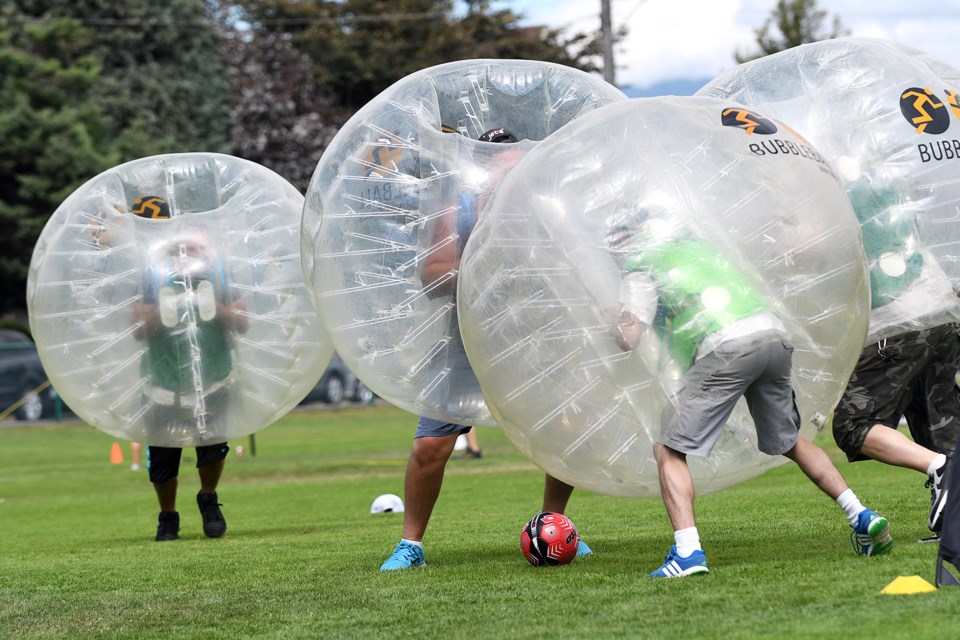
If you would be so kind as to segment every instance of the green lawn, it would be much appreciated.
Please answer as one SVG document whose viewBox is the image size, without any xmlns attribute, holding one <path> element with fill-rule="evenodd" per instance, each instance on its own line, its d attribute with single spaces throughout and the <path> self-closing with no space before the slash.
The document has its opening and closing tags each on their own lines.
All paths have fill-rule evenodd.
<svg viewBox="0 0 960 640">
<path fill-rule="evenodd" d="M 383 574 L 377 569 L 400 537 L 401 514 L 369 515 L 370 502 L 382 493 L 402 494 L 402 478 L 416 417 L 388 406 L 295 413 L 256 435 L 256 457 L 244 437 L 245 457 L 230 457 L 219 494 L 230 529 L 224 539 L 204 539 L 194 499 L 198 484 L 189 449 L 181 476 L 181 541 L 155 544 L 156 500 L 145 475 L 108 462 L 112 438 L 83 424 L 0 428 L 0 638 L 725 638 L 960 638 L 960 588 L 902 597 L 879 594 L 895 577 L 918 575 L 933 583 L 936 545 L 915 542 L 924 535 L 929 498 L 921 475 L 872 463 L 848 464 L 827 439 L 820 438 L 864 502 L 891 518 L 896 547 L 889 557 L 857 558 L 849 547 L 849 528 L 840 510 L 791 464 L 734 488 L 698 500 L 699 527 L 712 570 L 709 576 L 678 580 L 650 580 L 643 575 L 659 565 L 673 538 L 659 500 L 627 500 L 576 492 L 567 512 L 596 553 L 565 567 L 534 569 L 520 556 L 519 528 L 539 509 L 543 475 L 495 429 L 480 429 L 484 459 L 452 461 L 426 538 L 427 568 Z"/>
</svg>

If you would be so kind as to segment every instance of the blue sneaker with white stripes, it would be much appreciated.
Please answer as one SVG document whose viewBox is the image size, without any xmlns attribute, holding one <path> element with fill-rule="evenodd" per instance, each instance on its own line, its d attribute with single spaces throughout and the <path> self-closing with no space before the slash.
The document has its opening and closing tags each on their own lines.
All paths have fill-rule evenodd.
<svg viewBox="0 0 960 640">
<path fill-rule="evenodd" d="M 864 509 L 858 516 L 857 524 L 851 533 L 851 543 L 854 550 L 858 555 L 874 556 L 888 554 L 893 546 L 893 541 L 890 533 L 888 520 L 869 509 Z"/>
<path fill-rule="evenodd" d="M 705 555 L 702 550 L 697 550 L 686 557 L 681 557 L 677 551 L 675 544 L 671 548 L 670 553 L 666 556 L 664 564 L 657 570 L 649 574 L 648 577 L 661 578 L 671 578 L 682 577 L 692 575 L 705 574 L 709 572 Z"/>
<path fill-rule="evenodd" d="M 422 547 L 401 540 L 389 558 L 381 565 L 380 570 L 386 571 L 412 568 L 426 565 Z"/>
</svg>

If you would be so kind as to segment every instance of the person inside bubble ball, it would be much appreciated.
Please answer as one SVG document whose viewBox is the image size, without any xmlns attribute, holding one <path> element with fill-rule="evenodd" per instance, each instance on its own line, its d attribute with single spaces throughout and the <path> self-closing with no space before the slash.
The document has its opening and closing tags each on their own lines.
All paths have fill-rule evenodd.
<svg viewBox="0 0 960 640">
<path fill-rule="evenodd" d="M 422 540 L 442 486 L 446 463 L 451 458 L 458 436 L 472 431 L 473 426 L 456 424 L 420 416 L 405 475 L 403 529 L 401 541 L 381 566 L 381 572 L 423 566 L 425 562 Z M 442 248 L 429 254 L 421 272 L 422 285 L 431 297 L 454 296 L 456 289 L 456 276 L 463 249 L 484 204 L 481 197 L 461 192 L 455 212 L 441 219 L 436 226 L 431 244 Z M 563 512 L 574 488 L 548 475 L 545 481 L 543 511 Z M 453 369 L 471 370 L 461 341 L 455 309 L 448 330 L 452 339 L 448 349 L 446 365 Z M 487 184 L 498 182 L 522 155 L 521 149 L 505 148 L 494 157 L 495 166 Z M 498 126 L 482 134 L 477 141 L 498 144 L 518 143 L 517 136 Z M 577 556 L 591 554 L 590 547 L 580 539 Z M 441 242 L 455 234 L 459 240 L 455 243 Z M 442 130 L 447 133 L 457 133 L 456 129 L 443 125 Z"/>
<path fill-rule="evenodd" d="M 736 266 L 715 249 L 686 232 L 670 217 L 653 217 L 645 206 L 625 208 L 611 219 L 605 242 L 622 267 L 619 316 L 614 327 L 615 338 L 623 350 L 643 348 L 640 342 L 654 340 L 684 372 L 674 403 L 669 403 L 661 422 L 662 431 L 654 445 L 663 502 L 674 530 L 674 543 L 664 562 L 650 577 L 681 577 L 709 572 L 696 525 L 694 511 L 694 486 L 687 462 L 687 455 L 708 456 L 740 398 L 745 397 L 757 431 L 759 450 L 768 455 L 782 455 L 794 461 L 814 484 L 835 500 L 852 526 L 851 541 L 858 555 L 888 554 L 893 544 L 887 519 L 864 507 L 822 448 L 799 437 L 800 418 L 790 381 L 792 348 L 786 338 L 785 326 Z"/>
<path fill-rule="evenodd" d="M 150 408 L 146 417 L 149 433 L 164 434 L 202 431 L 221 417 L 227 402 L 229 379 L 233 366 L 231 332 L 246 332 L 248 324 L 242 301 L 232 299 L 222 265 L 215 255 L 204 227 L 188 226 L 175 237 L 162 239 L 150 250 L 150 263 L 142 287 L 142 299 L 134 305 L 135 338 L 146 341 L 147 351 L 140 364 L 147 383 L 144 387 L 145 399 Z M 156 541 L 178 540 L 179 516 L 176 505 L 181 448 L 149 445 L 147 449 L 147 470 L 160 504 Z M 197 499 L 205 536 L 222 537 L 227 527 L 216 492 L 229 447 L 226 441 L 196 446 L 197 466 L 201 484 Z M 161 197 L 137 198 L 131 210 L 136 215 L 164 221 L 170 217 L 169 207 Z"/>
<path fill-rule="evenodd" d="M 832 428 L 835 441 L 851 462 L 873 459 L 889 465 L 907 468 L 926 474 L 926 487 L 931 490 L 931 506 L 927 527 L 938 537 L 948 494 L 942 487 L 950 455 L 960 435 L 960 389 L 955 382 L 960 363 L 959 324 L 945 323 L 909 331 L 904 325 L 923 320 L 925 314 L 956 306 L 956 295 L 948 279 L 933 259 L 925 259 L 917 219 L 923 203 L 910 202 L 902 193 L 902 183 L 880 178 L 875 172 L 863 171 L 859 159 L 842 155 L 836 165 L 846 181 L 851 202 L 861 224 L 864 247 L 868 261 L 871 287 L 871 327 L 869 336 L 834 415 Z M 912 439 L 897 430 L 904 417 Z"/>
</svg>

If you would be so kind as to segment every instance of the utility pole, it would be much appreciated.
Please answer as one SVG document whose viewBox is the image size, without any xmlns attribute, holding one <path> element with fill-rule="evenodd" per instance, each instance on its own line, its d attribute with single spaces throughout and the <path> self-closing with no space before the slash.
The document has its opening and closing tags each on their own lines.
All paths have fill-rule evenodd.
<svg viewBox="0 0 960 640">
<path fill-rule="evenodd" d="M 613 56 L 613 37 L 610 0 L 601 0 L 601 27 L 603 62 L 603 79 L 612 85 L 616 86 L 615 77 L 615 68 Z"/>
</svg>

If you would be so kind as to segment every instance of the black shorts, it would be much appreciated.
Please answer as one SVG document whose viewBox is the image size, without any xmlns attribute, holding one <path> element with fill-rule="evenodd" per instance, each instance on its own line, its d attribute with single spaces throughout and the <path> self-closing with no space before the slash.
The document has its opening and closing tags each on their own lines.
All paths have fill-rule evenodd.
<svg viewBox="0 0 960 640">
<path fill-rule="evenodd" d="M 836 443 L 846 454 L 850 462 L 869 459 L 860 452 L 867 434 L 875 424 L 897 429 L 901 417 L 906 417 L 911 435 L 918 444 L 940 453 L 952 451 L 960 434 L 960 390 L 957 386 L 956 377 L 960 363 L 960 340 L 955 323 L 905 334 L 878 343 L 870 343 L 863 350 L 846 389 L 836 409 L 833 421 L 833 433 Z"/>
<path fill-rule="evenodd" d="M 176 448 L 152 446 L 147 446 L 147 466 L 150 483 L 161 483 L 178 476 L 182 452 L 182 448 Z M 197 468 L 209 463 L 224 460 L 230 448 L 227 443 L 214 444 L 196 447 L 197 461 Z"/>
</svg>

